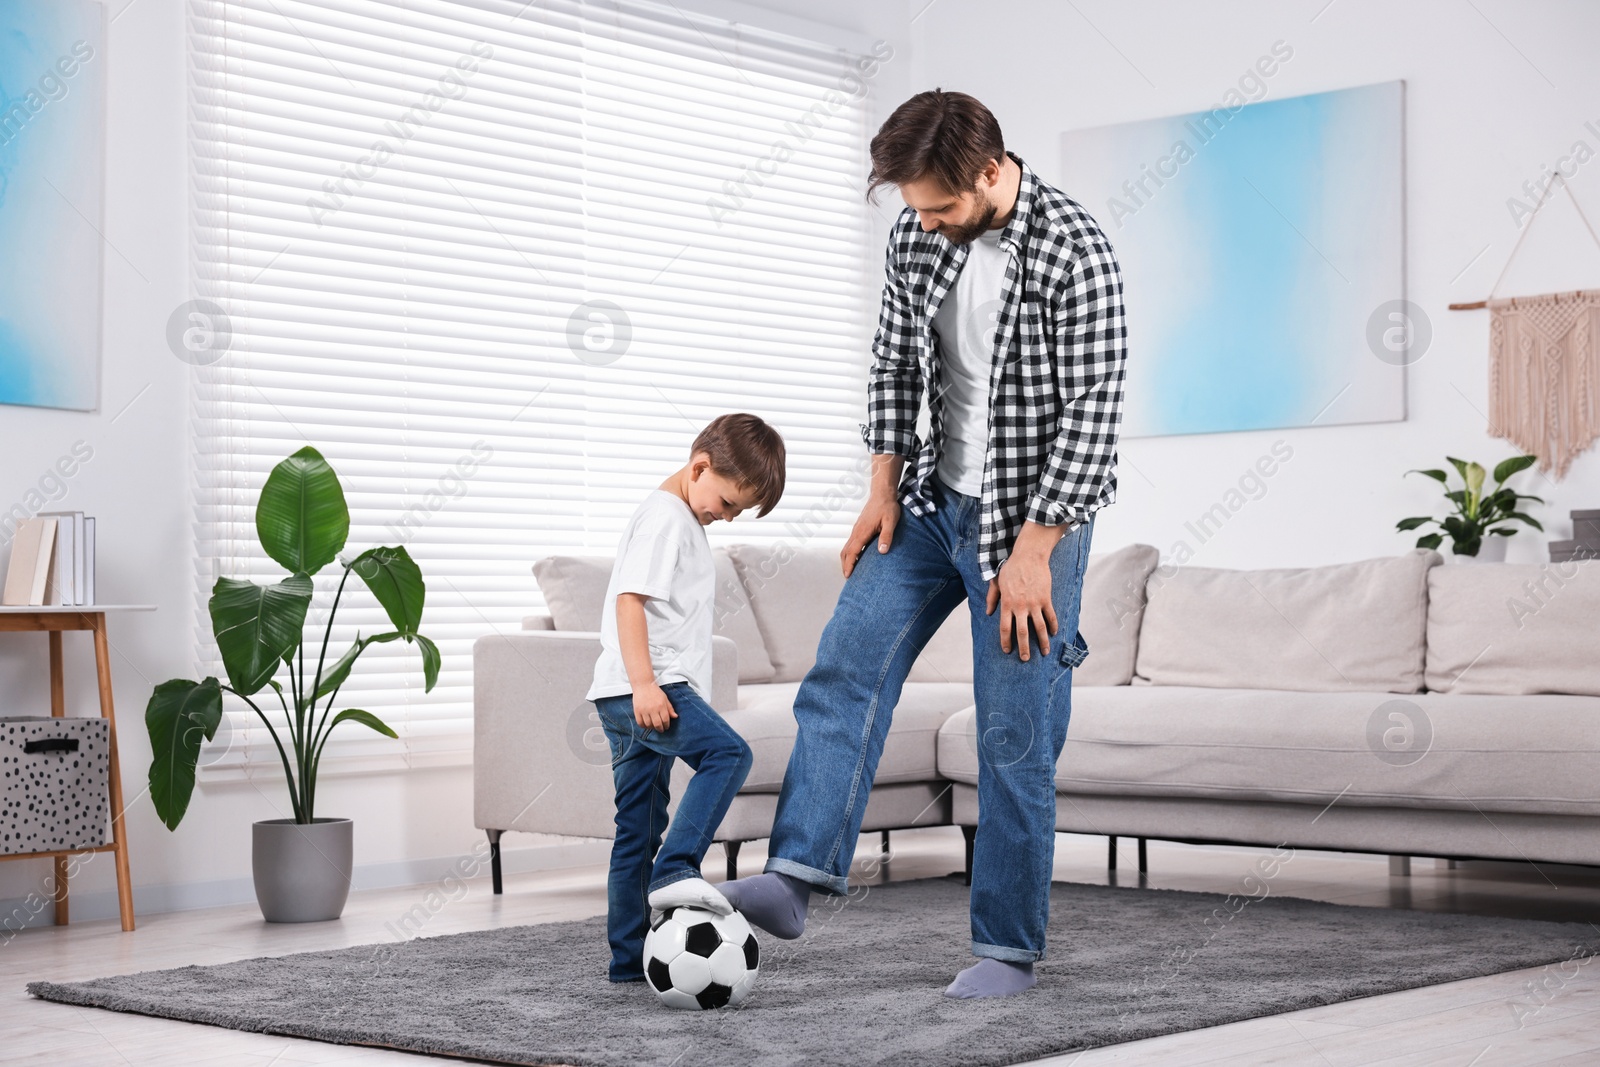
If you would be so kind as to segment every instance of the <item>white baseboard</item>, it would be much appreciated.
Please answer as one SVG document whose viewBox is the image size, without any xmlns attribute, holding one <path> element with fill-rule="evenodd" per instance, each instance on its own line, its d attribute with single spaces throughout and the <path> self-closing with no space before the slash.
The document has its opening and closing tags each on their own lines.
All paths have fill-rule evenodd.
<svg viewBox="0 0 1600 1067">
<path fill-rule="evenodd" d="M 462 855 L 364 865 L 354 869 L 351 888 L 355 891 L 433 884 L 453 875 L 469 880 L 490 878 L 487 844 L 483 841 L 473 852 Z M 135 915 L 140 916 L 255 903 L 253 879 L 239 878 L 204 882 L 134 887 Z M 611 846 L 610 840 L 576 840 L 511 850 L 504 845 L 515 838 L 509 835 L 502 843 L 502 870 L 508 875 L 607 863 Z M 0 941 L 21 928 L 53 925 L 53 907 L 48 897 L 39 894 L 0 900 Z M 70 893 L 72 922 L 119 918 L 118 897 L 114 889 Z"/>
</svg>

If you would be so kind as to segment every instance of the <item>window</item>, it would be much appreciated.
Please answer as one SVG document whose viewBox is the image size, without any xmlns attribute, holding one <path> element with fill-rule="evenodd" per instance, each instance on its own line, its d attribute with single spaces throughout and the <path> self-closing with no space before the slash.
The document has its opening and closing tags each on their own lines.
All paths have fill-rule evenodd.
<svg viewBox="0 0 1600 1067">
<path fill-rule="evenodd" d="M 402 643 L 370 648 L 341 695 L 341 705 L 368 708 L 402 733 L 399 743 L 347 724 L 326 747 L 326 772 L 463 764 L 471 760 L 471 643 L 543 607 L 530 564 L 551 552 L 610 553 L 638 498 L 681 462 L 696 431 L 722 411 L 755 411 L 785 434 L 791 460 L 787 496 L 773 515 L 709 531 L 722 542 L 845 537 L 857 509 L 838 500 L 857 461 L 877 285 L 867 274 L 866 86 L 881 59 L 644 3 L 315 0 L 191 0 L 194 415 L 197 643 L 202 672 L 221 674 L 204 605 L 216 576 L 279 578 L 254 538 L 253 503 L 271 466 L 309 442 L 339 471 L 352 511 L 351 554 L 374 544 L 406 544 L 429 583 L 422 630 L 439 643 L 445 661 L 436 690 L 424 696 L 418 653 Z M 242 706 L 229 712 L 230 745 L 207 749 L 209 778 L 281 774 L 269 736 Z M 381 611 L 364 591 L 342 604 L 329 655 L 383 624 Z M 318 580 L 318 608 L 330 603 L 334 571 Z"/>
</svg>

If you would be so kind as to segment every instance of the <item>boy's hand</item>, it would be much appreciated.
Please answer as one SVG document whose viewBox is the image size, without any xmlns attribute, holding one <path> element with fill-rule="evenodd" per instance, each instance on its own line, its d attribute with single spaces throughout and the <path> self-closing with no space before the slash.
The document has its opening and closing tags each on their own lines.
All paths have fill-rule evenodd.
<svg viewBox="0 0 1600 1067">
<path fill-rule="evenodd" d="M 659 685 L 652 684 L 646 687 L 635 688 L 633 695 L 633 705 L 635 717 L 639 725 L 645 728 L 664 732 L 670 727 L 671 721 L 677 714 L 665 692 Z"/>
</svg>

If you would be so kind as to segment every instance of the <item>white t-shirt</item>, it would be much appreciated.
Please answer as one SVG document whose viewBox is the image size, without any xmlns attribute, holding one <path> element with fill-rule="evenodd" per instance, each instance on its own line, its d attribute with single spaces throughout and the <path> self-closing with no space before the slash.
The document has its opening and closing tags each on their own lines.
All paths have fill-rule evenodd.
<svg viewBox="0 0 1600 1067">
<path fill-rule="evenodd" d="M 933 319 L 939 338 L 940 366 L 938 387 L 942 389 L 942 439 L 935 471 L 948 486 L 968 496 L 981 496 L 983 470 L 989 435 L 989 403 L 996 328 L 1003 305 L 1002 294 L 1010 253 L 999 244 L 1003 228 L 989 230 L 972 241 L 957 280 L 944 297 Z"/>
<path fill-rule="evenodd" d="M 633 693 L 618 641 L 616 604 L 619 593 L 644 593 L 649 651 L 657 685 L 686 680 L 706 702 L 711 700 L 713 614 L 715 594 L 715 567 L 705 530 L 683 499 L 666 490 L 652 490 L 634 512 L 622 533 L 602 612 L 601 633 L 602 649 L 586 699 Z"/>
</svg>

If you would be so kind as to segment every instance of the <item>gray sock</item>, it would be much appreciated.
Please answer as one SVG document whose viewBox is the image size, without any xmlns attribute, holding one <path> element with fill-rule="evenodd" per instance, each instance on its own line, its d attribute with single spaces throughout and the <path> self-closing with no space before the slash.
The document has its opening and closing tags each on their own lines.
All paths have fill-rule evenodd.
<svg viewBox="0 0 1600 1067">
<path fill-rule="evenodd" d="M 722 883 L 719 887 L 726 899 L 754 925 L 775 936 L 784 939 L 797 939 L 804 931 L 811 886 L 802 880 L 777 872 L 770 872 Z"/>
<path fill-rule="evenodd" d="M 946 997 L 969 999 L 1012 996 L 1035 986 L 1037 981 L 1032 962 L 1012 962 L 982 957 L 976 964 L 960 972 L 945 992 Z"/>
</svg>

